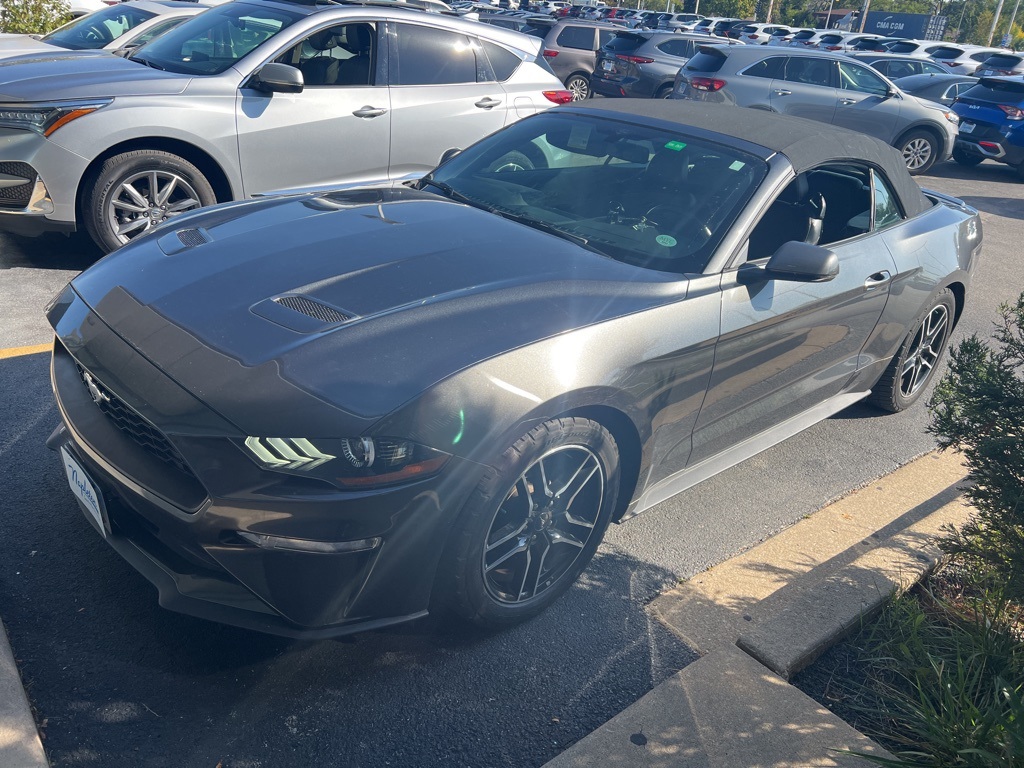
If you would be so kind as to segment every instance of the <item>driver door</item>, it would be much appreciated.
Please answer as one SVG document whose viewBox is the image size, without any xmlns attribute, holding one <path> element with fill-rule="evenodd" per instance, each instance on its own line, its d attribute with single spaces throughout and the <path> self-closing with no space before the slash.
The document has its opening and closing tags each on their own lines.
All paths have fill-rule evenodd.
<svg viewBox="0 0 1024 768">
<path fill-rule="evenodd" d="M 301 93 L 267 93 L 251 87 L 252 77 L 237 91 L 236 110 L 240 164 L 245 195 L 314 185 L 333 186 L 345 183 L 386 179 L 389 165 L 391 124 L 391 105 L 386 78 L 380 70 L 384 56 L 380 55 L 380 46 L 387 43 L 378 23 L 362 21 L 322 28 L 298 42 L 274 60 L 299 68 L 306 83 Z"/>
</svg>

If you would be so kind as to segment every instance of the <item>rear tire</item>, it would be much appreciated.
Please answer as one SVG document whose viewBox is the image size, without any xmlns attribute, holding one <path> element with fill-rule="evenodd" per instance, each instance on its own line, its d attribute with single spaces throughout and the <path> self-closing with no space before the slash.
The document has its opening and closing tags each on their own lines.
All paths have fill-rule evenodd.
<svg viewBox="0 0 1024 768">
<path fill-rule="evenodd" d="M 893 413 L 902 411 L 909 407 L 922 395 L 940 362 L 951 333 L 955 310 L 955 300 L 949 289 L 943 289 L 934 299 L 928 311 L 909 332 L 899 350 L 873 389 L 869 401 L 883 410 Z"/>
<path fill-rule="evenodd" d="M 569 77 L 565 83 L 566 87 L 573 95 L 573 101 L 582 101 L 590 98 L 592 94 L 589 79 L 584 75 L 580 74 L 576 74 Z"/>
<path fill-rule="evenodd" d="M 673 90 L 673 84 L 667 84 L 660 87 L 656 93 L 655 92 L 654 98 L 659 99 L 668 99 L 671 97 Z"/>
<path fill-rule="evenodd" d="M 902 156 L 909 172 L 913 175 L 924 174 L 935 164 L 940 152 L 939 141 L 928 131 L 924 130 L 914 130 L 903 136 L 895 146 Z"/>
<path fill-rule="evenodd" d="M 968 166 L 975 166 L 983 162 L 984 158 L 978 155 L 971 153 L 969 153 L 959 148 L 955 148 L 953 151 L 952 157 L 955 162 L 961 165 Z"/>
<path fill-rule="evenodd" d="M 460 515 L 439 569 L 434 596 L 465 620 L 491 629 L 519 623 L 540 613 L 571 587 L 592 558 L 603 537 L 616 502 L 621 468 L 614 438 L 601 424 L 584 418 L 551 419 L 529 431 L 506 450 L 482 478 Z"/>
</svg>

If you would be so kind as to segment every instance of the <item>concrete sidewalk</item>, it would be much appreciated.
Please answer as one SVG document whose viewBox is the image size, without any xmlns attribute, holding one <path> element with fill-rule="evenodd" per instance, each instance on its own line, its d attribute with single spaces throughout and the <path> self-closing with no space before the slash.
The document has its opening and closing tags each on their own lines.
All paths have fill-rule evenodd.
<svg viewBox="0 0 1024 768">
<path fill-rule="evenodd" d="M 634 766 L 688 768 L 783 768 L 809 766 L 864 767 L 862 759 L 840 753 L 844 750 L 887 755 L 880 747 L 786 681 L 875 612 L 893 592 L 910 586 L 933 567 L 940 553 L 932 542 L 944 524 L 960 524 L 969 513 L 958 488 L 967 474 L 957 455 L 931 453 L 832 504 L 749 551 L 719 565 L 655 599 L 648 609 L 703 656 L 550 762 L 545 768 L 579 768 L 583 766 Z"/>
<path fill-rule="evenodd" d="M 931 453 L 832 504 L 750 550 L 699 575 L 653 601 L 648 609 L 703 656 L 546 765 L 550 768 L 576 768 L 580 766 L 671 766 L 679 768 L 779 768 L 803 766 L 864 766 L 864 761 L 835 752 L 843 749 L 885 754 L 877 745 L 786 682 L 881 605 L 893 591 L 909 586 L 934 565 L 939 552 L 930 542 L 943 524 L 962 522 L 968 513 L 957 488 L 967 474 L 956 455 Z M 45 768 L 48 764 L 5 632 L 0 624 L 0 768 Z"/>
</svg>

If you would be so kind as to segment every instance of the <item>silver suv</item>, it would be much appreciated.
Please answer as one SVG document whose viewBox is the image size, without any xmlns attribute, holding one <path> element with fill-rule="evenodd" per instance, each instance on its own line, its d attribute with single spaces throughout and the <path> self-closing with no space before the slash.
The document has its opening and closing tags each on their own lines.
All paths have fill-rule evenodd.
<svg viewBox="0 0 1024 768">
<path fill-rule="evenodd" d="M 171 216 L 198 207 L 274 191 L 355 183 L 396 183 L 431 170 L 447 150 L 468 145 L 511 122 L 571 98 L 541 61 L 539 40 L 509 30 L 400 7 L 361 3 L 320 5 L 274 0 L 237 0 L 203 12 L 123 58 L 112 56 L 55 56 L 10 63 L 0 75 L 0 161 L 4 188 L 0 190 L 0 229 L 27 234 L 85 228 L 103 250 L 112 250 Z"/>
<path fill-rule="evenodd" d="M 905 93 L 875 70 L 846 56 L 821 52 L 746 46 L 740 47 L 704 46 L 679 70 L 671 97 L 757 108 L 825 122 L 872 135 L 894 146 L 902 155 L 911 174 L 925 173 L 935 162 L 950 158 L 957 133 L 958 117 L 943 106 Z"/>
</svg>

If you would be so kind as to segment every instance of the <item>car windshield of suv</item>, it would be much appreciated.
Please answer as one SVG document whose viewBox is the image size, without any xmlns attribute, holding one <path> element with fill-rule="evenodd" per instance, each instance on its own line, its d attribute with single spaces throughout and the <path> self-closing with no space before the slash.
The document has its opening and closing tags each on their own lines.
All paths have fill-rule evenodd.
<svg viewBox="0 0 1024 768">
<path fill-rule="evenodd" d="M 526 119 L 482 141 L 440 166 L 418 184 L 421 188 L 555 235 L 618 261 L 645 268 L 674 273 L 699 273 L 705 268 L 719 242 L 768 171 L 765 162 L 749 154 L 678 132 L 579 115 L 551 113 Z"/>
<path fill-rule="evenodd" d="M 118 4 L 74 20 L 41 37 L 42 41 L 65 49 L 74 50 L 100 49 L 123 35 L 141 23 L 156 16 L 153 12 L 139 9 L 127 4 Z"/>
<path fill-rule="evenodd" d="M 267 40 L 299 19 L 300 15 L 277 9 L 240 2 L 230 2 L 202 13 L 140 48 L 129 58 L 157 69 L 183 74 L 218 74 L 226 70 Z"/>
</svg>

